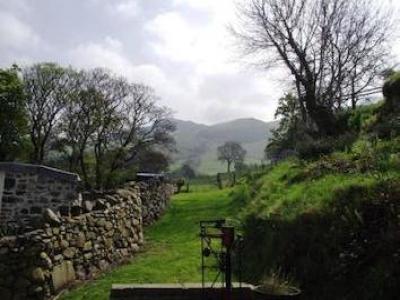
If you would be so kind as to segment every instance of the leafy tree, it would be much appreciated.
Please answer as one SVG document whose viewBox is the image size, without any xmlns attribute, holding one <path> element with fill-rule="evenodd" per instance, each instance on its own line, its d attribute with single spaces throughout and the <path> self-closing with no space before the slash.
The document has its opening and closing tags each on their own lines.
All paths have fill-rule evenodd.
<svg viewBox="0 0 400 300">
<path fill-rule="evenodd" d="M 195 178 L 196 176 L 194 169 L 189 165 L 191 164 L 186 163 L 184 164 L 183 164 L 179 172 L 182 176 L 186 178 L 191 179 Z"/>
<path fill-rule="evenodd" d="M 134 161 L 140 161 L 141 153 L 159 153 L 158 157 L 160 157 L 160 149 L 164 149 L 164 152 L 173 151 L 175 142 L 171 134 L 175 129 L 175 125 L 170 120 L 170 113 L 168 109 L 157 104 L 158 98 L 152 88 L 141 84 L 133 84 L 124 82 L 128 91 L 120 104 L 118 114 L 122 117 L 118 118 L 114 133 L 115 138 L 114 143 L 114 150 L 111 157 L 111 165 L 108 174 L 108 178 L 112 177 L 114 172 L 128 163 Z"/>
<path fill-rule="evenodd" d="M 26 132 L 26 127 L 27 123 L 26 121 L 25 100 L 23 90 L 23 85 L 18 75 L 18 70 L 17 66 L 14 66 L 10 69 L 5 70 L 0 68 L 0 161 L 5 161 L 14 160 L 20 151 L 23 138 L 23 136 Z"/>
<path fill-rule="evenodd" d="M 85 155 L 90 144 L 90 138 L 95 133 L 96 129 L 99 125 L 98 115 L 93 113 L 96 111 L 96 107 L 101 101 L 102 96 L 87 80 L 89 75 L 85 72 L 80 72 L 75 74 L 74 79 L 78 88 L 69 98 L 64 111 L 62 119 L 63 121 L 61 126 L 64 137 L 61 141 L 68 158 L 68 166 L 70 171 L 79 172 L 82 176 L 86 185 L 89 186 L 89 179 L 88 168 Z"/>
<path fill-rule="evenodd" d="M 101 188 L 116 184 L 127 176 L 131 177 L 134 172 L 140 169 L 150 172 L 161 172 L 168 168 L 169 161 L 168 152 L 174 150 L 174 140 L 171 134 L 176 128 L 170 120 L 170 113 L 168 109 L 158 105 L 158 98 L 152 88 L 141 84 L 130 83 L 124 77 L 118 77 L 103 68 L 86 71 L 80 71 L 70 68 L 65 68 L 52 63 L 40 63 L 24 68 L 20 74 L 16 68 L 0 71 L 0 160 L 13 159 L 21 145 L 26 110 L 27 132 L 32 145 L 30 149 L 30 160 L 35 163 L 48 163 L 77 172 L 82 176 L 87 188 L 94 186 Z M 22 74 L 22 81 L 17 75 Z"/>
<path fill-rule="evenodd" d="M 163 153 L 173 148 L 174 141 L 170 133 L 174 130 L 173 124 L 168 119 L 169 111 L 157 105 L 157 98 L 153 90 L 145 85 L 130 83 L 123 78 L 115 75 L 104 69 L 96 69 L 90 71 L 75 73 L 75 78 L 77 90 L 69 95 L 68 101 L 63 113 L 63 124 L 62 128 L 66 153 L 68 153 L 71 169 L 79 170 L 82 175 L 87 186 L 93 186 L 92 177 L 97 188 L 101 188 L 115 183 L 115 178 L 122 178 L 119 173 L 135 166 L 139 170 L 150 172 L 158 172 L 168 168 L 169 158 Z M 90 168 L 89 158 L 93 161 Z"/>
<path fill-rule="evenodd" d="M 39 63 L 22 70 L 30 131 L 30 136 L 33 148 L 31 155 L 32 162 L 39 163 L 43 163 L 49 150 L 50 142 L 55 135 L 55 130 L 60 122 L 62 112 L 65 107 L 68 98 L 74 87 L 71 86 L 70 75 L 72 70 L 63 68 L 53 63 Z"/>
<path fill-rule="evenodd" d="M 295 145 L 298 138 L 305 133 L 305 127 L 302 121 L 300 109 L 296 97 L 291 93 L 287 93 L 285 96 L 280 98 L 279 100 L 277 109 L 275 113 L 275 118 L 280 118 L 279 125 L 277 129 L 272 130 L 272 136 L 268 142 L 265 152 L 266 158 L 275 161 L 285 157 L 288 151 L 295 151 L 296 146 Z"/>
<path fill-rule="evenodd" d="M 139 155 L 135 158 L 135 163 L 138 167 L 139 172 L 152 173 L 159 173 L 167 171 L 169 164 L 170 160 L 168 156 L 164 153 L 156 150 L 150 149 L 146 149 L 148 150 L 141 151 Z"/>
<path fill-rule="evenodd" d="M 246 150 L 244 150 L 240 144 L 236 142 L 230 141 L 231 142 L 227 142 L 223 145 L 217 148 L 218 160 L 222 161 L 227 163 L 227 172 L 230 173 L 231 171 L 231 166 L 233 162 L 234 164 L 243 162 L 246 154 Z"/>
</svg>

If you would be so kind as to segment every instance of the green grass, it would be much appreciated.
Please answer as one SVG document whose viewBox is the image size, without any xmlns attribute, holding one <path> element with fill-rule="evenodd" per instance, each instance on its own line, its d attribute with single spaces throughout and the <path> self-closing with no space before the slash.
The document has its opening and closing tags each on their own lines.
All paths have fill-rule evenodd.
<svg viewBox="0 0 400 300">
<path fill-rule="evenodd" d="M 245 239 L 243 254 L 243 272 L 245 281 L 257 284 L 267 277 L 276 272 L 293 279 L 302 288 L 305 299 L 391 299 L 398 294 L 398 280 L 394 280 L 399 269 L 393 262 L 399 238 L 386 238 L 399 230 L 400 163 L 397 156 L 399 144 L 398 138 L 387 141 L 380 141 L 375 145 L 361 140 L 348 152 L 336 153 L 322 157 L 314 161 L 288 160 L 280 163 L 264 173 L 250 174 L 233 191 L 232 198 L 241 208 L 239 214 L 243 227 L 242 231 Z"/>
<path fill-rule="evenodd" d="M 71 291 L 64 295 L 61 299 L 89 299 L 104 300 L 109 298 L 109 293 L 112 283 L 172 283 L 197 282 L 201 280 L 200 265 L 199 221 L 204 219 L 223 218 L 231 215 L 233 207 L 229 197 L 229 189 L 219 190 L 210 186 L 193 186 L 194 192 L 175 195 L 169 208 L 163 218 L 145 231 L 146 245 L 144 251 L 136 256 L 129 264 L 119 267 L 95 280 Z"/>
<path fill-rule="evenodd" d="M 370 174 L 332 174 L 311 180 L 307 180 L 296 183 L 290 183 L 290 177 L 294 177 L 301 171 L 301 167 L 289 162 L 285 162 L 278 166 L 271 172 L 261 178 L 260 181 L 262 184 L 256 196 L 247 209 L 256 215 L 263 216 L 278 215 L 283 219 L 289 220 L 308 212 L 309 210 L 318 211 L 322 210 L 331 204 L 336 198 L 337 193 L 350 187 L 364 187 L 366 188 L 376 182 L 376 178 Z"/>
</svg>

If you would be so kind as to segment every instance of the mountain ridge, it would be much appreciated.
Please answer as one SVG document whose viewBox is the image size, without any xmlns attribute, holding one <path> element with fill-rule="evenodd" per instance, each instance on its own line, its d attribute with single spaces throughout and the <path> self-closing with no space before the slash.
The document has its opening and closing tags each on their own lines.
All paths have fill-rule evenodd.
<svg viewBox="0 0 400 300">
<path fill-rule="evenodd" d="M 213 174 L 226 171 L 223 163 L 217 160 L 217 147 L 228 141 L 234 141 L 239 142 L 247 152 L 245 163 L 256 163 L 260 164 L 264 157 L 264 149 L 271 134 L 271 129 L 276 128 L 278 121 L 265 122 L 261 120 L 253 118 L 241 118 L 215 124 L 209 125 L 198 123 L 188 120 L 174 119 L 170 120 L 177 126 L 174 135 L 176 142 L 177 153 L 173 155 L 174 164 L 171 169 L 177 169 L 185 163 L 189 164 L 194 168 L 197 173 L 208 174 Z"/>
</svg>

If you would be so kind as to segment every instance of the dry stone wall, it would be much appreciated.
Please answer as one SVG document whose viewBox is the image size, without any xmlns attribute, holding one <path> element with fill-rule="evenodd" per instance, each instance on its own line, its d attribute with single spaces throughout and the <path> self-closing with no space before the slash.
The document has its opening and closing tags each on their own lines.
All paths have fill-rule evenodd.
<svg viewBox="0 0 400 300">
<path fill-rule="evenodd" d="M 159 219 L 166 209 L 169 203 L 170 198 L 174 191 L 174 188 L 172 184 L 166 184 L 156 180 L 150 180 L 152 181 L 141 182 L 138 184 L 140 191 L 142 203 L 142 213 L 143 223 L 146 227 Z"/>
<path fill-rule="evenodd" d="M 50 210 L 46 210 L 44 216 L 46 222 L 42 228 L 16 236 L 0 239 L 0 296 L 1 300 L 16 299 L 47 299 L 52 297 L 61 289 L 78 279 L 84 280 L 93 278 L 107 269 L 128 259 L 139 250 L 143 242 L 143 223 L 142 212 L 146 211 L 147 222 L 150 223 L 159 216 L 166 207 L 172 188 L 167 184 L 130 183 L 121 189 L 96 196 L 96 200 L 88 201 L 91 211 L 76 216 L 62 217 Z M 163 204 L 157 205 L 157 200 Z"/>
</svg>

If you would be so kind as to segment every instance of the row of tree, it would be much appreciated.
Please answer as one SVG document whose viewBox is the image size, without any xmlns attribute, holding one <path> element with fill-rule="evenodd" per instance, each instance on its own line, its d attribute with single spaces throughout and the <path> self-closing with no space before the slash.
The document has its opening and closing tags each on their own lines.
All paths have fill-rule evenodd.
<svg viewBox="0 0 400 300">
<path fill-rule="evenodd" d="M 70 67 L 66 68 L 52 63 L 40 63 L 21 69 L 15 66 L 7 70 L 0 70 L 0 161 L 18 159 L 40 164 L 44 163 L 61 167 L 80 174 L 87 187 L 101 188 L 113 184 L 127 167 L 149 171 L 159 171 L 147 165 L 155 162 L 158 168 L 166 168 L 168 164 L 166 153 L 173 148 L 174 142 L 171 134 L 175 128 L 169 120 L 169 110 L 158 105 L 158 98 L 152 88 L 142 84 L 131 83 L 123 77 L 118 77 L 104 69 L 84 70 L 77 70 Z M 155 158 L 149 161 L 149 157 Z"/>
</svg>

